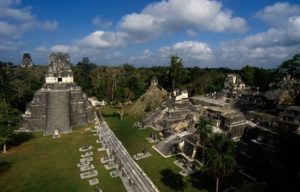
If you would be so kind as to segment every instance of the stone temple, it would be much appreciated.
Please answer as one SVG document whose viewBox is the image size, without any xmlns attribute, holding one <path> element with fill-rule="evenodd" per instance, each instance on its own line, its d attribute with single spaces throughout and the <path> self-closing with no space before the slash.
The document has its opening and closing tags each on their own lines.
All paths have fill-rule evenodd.
<svg viewBox="0 0 300 192">
<path fill-rule="evenodd" d="M 82 62 L 82 64 L 90 64 L 88 57 L 83 57 Z"/>
<path fill-rule="evenodd" d="M 21 67 L 26 68 L 33 67 L 33 65 L 31 57 L 29 53 L 24 53 L 23 56 L 22 61 L 20 65 Z"/>
<path fill-rule="evenodd" d="M 48 71 L 45 78 L 45 85 L 35 93 L 32 101 L 27 104 L 26 112 L 23 116 L 22 128 L 31 131 L 44 131 L 44 135 L 51 135 L 59 133 L 67 133 L 72 131 L 71 126 L 82 125 L 93 122 L 94 120 L 94 111 L 92 106 L 85 93 L 83 93 L 81 87 L 76 85 L 73 80 L 73 75 L 70 63 L 70 58 L 68 54 L 57 53 L 57 54 L 52 53 L 49 57 L 49 62 Z"/>
</svg>

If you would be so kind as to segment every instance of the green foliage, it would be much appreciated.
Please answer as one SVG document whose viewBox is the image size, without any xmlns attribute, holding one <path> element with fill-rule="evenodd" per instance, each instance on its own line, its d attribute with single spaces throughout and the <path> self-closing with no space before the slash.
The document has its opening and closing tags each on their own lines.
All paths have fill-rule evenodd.
<svg viewBox="0 0 300 192">
<path fill-rule="evenodd" d="M 247 65 L 240 70 L 240 74 L 246 85 L 254 85 L 255 72 L 253 68 L 251 66 Z"/>
<path fill-rule="evenodd" d="M 281 80 L 288 75 L 292 76 L 290 77 L 296 80 L 297 81 L 289 85 L 290 87 L 287 86 L 287 88 L 292 90 L 290 93 L 293 98 L 294 102 L 296 105 L 300 105 L 300 93 L 299 89 L 300 71 L 300 54 L 296 54 L 292 59 L 285 61 L 280 65 L 277 67 L 276 71 L 278 74 L 279 80 Z"/>
<path fill-rule="evenodd" d="M 198 132 L 200 135 L 201 142 L 202 144 L 205 143 L 209 136 L 212 132 L 212 126 L 211 128 L 212 123 L 210 119 L 203 117 L 202 117 L 198 123 L 197 125 L 196 123 L 196 127 L 198 130 Z"/>
<path fill-rule="evenodd" d="M 213 173 L 217 180 L 217 192 L 218 190 L 218 181 L 220 177 L 229 175 L 229 174 L 233 172 L 236 164 L 236 162 L 232 156 L 234 155 L 236 151 L 236 147 L 233 142 L 233 141 L 228 138 L 226 134 L 222 133 L 215 133 L 210 137 L 208 138 L 205 147 L 205 154 L 204 152 L 205 160 L 205 165 L 209 170 L 209 171 Z"/>
<path fill-rule="evenodd" d="M 277 69 L 278 73 L 287 72 L 289 74 L 293 77 L 294 77 L 298 79 L 299 77 L 298 73 L 300 72 L 300 54 L 295 54 L 297 55 L 294 55 L 293 59 L 288 60 L 283 62 L 281 65 L 277 66 Z"/>
<path fill-rule="evenodd" d="M 126 95 L 127 97 L 125 89 L 121 86 L 117 86 L 117 87 L 114 92 L 114 96 L 115 100 L 119 103 L 123 103 L 126 102 Z"/>
<path fill-rule="evenodd" d="M 169 73 L 173 89 L 174 91 L 175 86 L 179 86 L 182 82 L 183 73 L 184 73 L 183 67 L 183 63 L 182 59 L 181 59 L 176 55 L 172 55 L 170 58 L 171 62 L 170 63 L 170 69 Z"/>
<path fill-rule="evenodd" d="M 222 90 L 222 89 L 221 85 L 219 85 L 216 87 L 212 85 L 208 88 L 209 92 L 217 92 Z"/>
<path fill-rule="evenodd" d="M 9 137 L 11 137 L 14 131 L 15 130 L 19 128 L 19 127 L 18 123 L 21 118 L 20 112 L 17 109 L 11 108 L 10 104 L 9 104 L 4 101 L 3 100 L 0 104 L 0 137 L 2 140 L 4 144 L 4 154 L 6 151 L 6 142 Z"/>
<path fill-rule="evenodd" d="M 159 84 L 157 84 L 157 87 L 161 90 L 162 90 L 162 86 Z"/>
<path fill-rule="evenodd" d="M 153 102 L 149 101 L 145 110 L 145 112 L 150 112 L 152 109 L 152 103 Z"/>
</svg>

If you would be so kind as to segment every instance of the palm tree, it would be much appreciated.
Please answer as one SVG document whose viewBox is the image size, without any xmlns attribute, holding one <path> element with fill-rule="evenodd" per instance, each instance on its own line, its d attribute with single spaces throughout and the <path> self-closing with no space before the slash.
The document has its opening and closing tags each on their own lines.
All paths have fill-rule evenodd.
<svg viewBox="0 0 300 192">
<path fill-rule="evenodd" d="M 204 157 L 205 147 L 205 143 L 209 136 L 212 132 L 212 128 L 211 125 L 212 123 L 210 119 L 203 117 L 202 117 L 199 122 L 196 126 L 197 130 L 198 128 L 199 138 L 199 144 L 201 144 L 203 149 L 203 158 L 202 160 L 204 166 Z M 203 178 L 203 173 L 204 167 L 202 167 L 202 176 Z"/>
<path fill-rule="evenodd" d="M 209 137 L 206 143 L 206 150 L 205 154 L 206 160 L 205 164 L 209 171 L 213 173 L 217 180 L 216 185 L 216 192 L 218 192 L 219 178 L 223 176 L 226 176 L 233 172 L 234 168 L 235 168 L 236 162 L 232 157 L 236 151 L 236 147 L 233 142 L 233 141 L 228 138 L 226 134 L 222 133 L 216 133 Z"/>
</svg>

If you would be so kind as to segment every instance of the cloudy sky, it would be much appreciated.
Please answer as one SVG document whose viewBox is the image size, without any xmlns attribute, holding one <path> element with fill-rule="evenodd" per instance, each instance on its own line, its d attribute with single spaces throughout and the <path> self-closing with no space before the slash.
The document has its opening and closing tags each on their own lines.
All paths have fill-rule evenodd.
<svg viewBox="0 0 300 192">
<path fill-rule="evenodd" d="M 76 64 L 81 61 L 83 57 L 88 57 L 90 61 L 99 65 L 113 65 L 117 66 L 127 63 L 132 64 L 136 67 L 145 66 L 162 65 L 167 66 L 170 62 L 169 57 L 175 54 L 184 59 L 184 67 L 197 66 L 201 68 L 210 67 L 228 67 L 234 69 L 239 69 L 247 64 L 267 68 L 273 68 L 300 52 L 300 2 L 296 0 L 281 2 L 270 0 L 257 1 L 249 0 L 220 0 L 216 1 L 200 0 L 168 0 L 162 1 L 140 0 L 111 0 L 107 1 L 93 0 L 75 0 L 71 1 L 53 0 L 49 1 L 33 0 L 0 0 L 0 61 L 12 62 L 16 65 L 20 64 L 23 53 L 30 53 L 34 64 L 41 65 L 47 65 L 49 53 L 58 52 L 69 53 L 72 63 Z"/>
</svg>

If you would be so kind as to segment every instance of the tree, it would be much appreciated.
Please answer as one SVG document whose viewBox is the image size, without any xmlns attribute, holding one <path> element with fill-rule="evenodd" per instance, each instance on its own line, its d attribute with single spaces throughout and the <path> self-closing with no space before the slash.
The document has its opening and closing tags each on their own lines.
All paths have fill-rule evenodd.
<svg viewBox="0 0 300 192">
<path fill-rule="evenodd" d="M 182 78 L 183 70 L 183 63 L 182 59 L 181 59 L 176 55 L 172 55 L 170 58 L 171 61 L 170 66 L 170 70 L 169 74 L 172 82 L 173 91 L 174 90 L 176 85 L 180 84 L 181 78 Z"/>
<path fill-rule="evenodd" d="M 6 142 L 8 138 L 12 135 L 13 131 L 20 127 L 19 126 L 18 123 L 21 118 L 21 116 L 18 110 L 10 107 L 10 105 L 4 101 L 3 100 L 0 104 L 0 137 L 3 141 L 3 153 L 6 153 Z"/>
<path fill-rule="evenodd" d="M 202 160 L 204 164 L 204 157 L 205 147 L 205 143 L 209 136 L 212 132 L 212 129 L 211 124 L 212 124 L 211 120 L 206 118 L 202 117 L 199 122 L 196 126 L 197 130 L 198 128 L 199 138 L 199 143 L 202 144 L 203 150 L 203 160 Z M 202 178 L 203 176 L 203 170 L 205 169 L 202 169 Z"/>
<path fill-rule="evenodd" d="M 204 91 L 208 91 L 207 90 L 212 84 L 212 79 L 210 74 L 209 73 L 205 73 L 205 74 L 199 77 L 196 81 L 196 85 L 197 89 L 198 89 L 197 94 L 202 94 L 206 92 Z"/>
<path fill-rule="evenodd" d="M 112 107 L 120 114 L 120 118 L 122 122 L 122 118 L 125 112 L 125 108 L 129 99 L 130 99 L 131 94 L 132 94 L 130 90 L 127 89 L 127 90 L 121 86 L 117 86 L 114 92 L 114 95 L 115 99 L 114 99 Z M 119 105 L 121 109 L 120 110 L 115 107 L 118 105 Z"/>
<path fill-rule="evenodd" d="M 276 71 L 277 71 L 281 81 L 286 75 L 290 75 L 291 79 L 295 79 L 297 81 L 286 83 L 287 87 L 286 88 L 292 91 L 289 91 L 290 95 L 291 95 L 295 102 L 295 104 L 300 104 L 299 82 L 300 77 L 300 54 L 296 54 L 292 59 L 285 61 L 280 65 L 278 66 Z"/>
<path fill-rule="evenodd" d="M 201 118 L 199 122 L 196 126 L 196 127 L 198 130 L 200 143 L 203 144 L 205 144 L 206 140 L 210 137 L 209 136 L 212 132 L 212 126 L 211 128 L 212 123 L 210 119 L 205 118 Z"/>
<path fill-rule="evenodd" d="M 240 70 L 240 74 L 246 85 L 253 85 L 254 83 L 254 70 L 251 66 L 247 65 Z"/>
<path fill-rule="evenodd" d="M 226 176 L 232 172 L 233 172 L 234 168 L 235 168 L 236 162 L 232 156 L 236 151 L 236 147 L 233 142 L 233 141 L 228 138 L 226 134 L 222 133 L 216 133 L 209 137 L 206 143 L 205 160 L 205 164 L 209 171 L 213 173 L 216 178 L 216 192 L 218 192 L 219 178 L 222 176 Z"/>
</svg>

